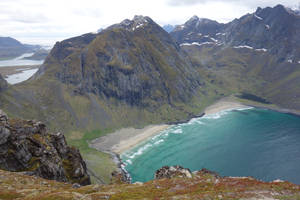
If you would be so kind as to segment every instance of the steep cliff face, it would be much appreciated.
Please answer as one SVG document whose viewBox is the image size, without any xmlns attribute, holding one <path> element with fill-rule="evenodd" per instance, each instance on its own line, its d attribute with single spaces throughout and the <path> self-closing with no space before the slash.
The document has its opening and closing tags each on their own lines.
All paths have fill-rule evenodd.
<svg viewBox="0 0 300 200">
<path fill-rule="evenodd" d="M 90 180 L 85 163 L 82 158 L 79 151 L 75 148 L 67 146 L 64 135 L 60 133 L 54 134 L 48 133 L 44 124 L 40 122 L 28 120 L 8 119 L 7 115 L 0 110 L 0 169 L 18 172 L 25 172 L 28 174 L 38 176 L 43 178 L 65 182 L 78 183 L 82 185 L 90 184 Z"/>
<path fill-rule="evenodd" d="M 115 24 L 96 35 L 90 34 L 64 41 L 56 44 L 45 64 L 43 71 L 59 79 L 62 83 L 76 85 L 75 93 L 80 94 L 92 93 L 104 98 L 112 98 L 130 105 L 146 107 L 151 106 L 157 107 L 164 103 L 183 102 L 187 102 L 196 92 L 197 88 L 201 85 L 199 75 L 190 63 L 185 54 L 165 31 L 148 17 L 136 16 L 133 20 L 125 20 L 119 24 Z"/>
<path fill-rule="evenodd" d="M 228 24 L 228 26 L 224 32 L 227 33 L 225 37 L 225 41 L 233 46 L 247 45 L 256 49 L 266 49 L 270 53 L 277 56 L 279 62 L 287 61 L 296 63 L 300 58 L 300 50 L 299 52 L 300 41 L 299 37 L 300 31 L 300 15 L 297 14 L 281 5 L 278 5 L 272 8 L 268 7 L 263 9 L 262 8 L 258 8 L 255 13 L 246 15 Z"/>
</svg>

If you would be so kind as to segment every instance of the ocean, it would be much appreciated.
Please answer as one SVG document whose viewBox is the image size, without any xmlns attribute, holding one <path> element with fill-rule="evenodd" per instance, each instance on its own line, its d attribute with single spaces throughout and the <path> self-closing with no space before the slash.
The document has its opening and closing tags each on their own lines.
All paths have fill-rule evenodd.
<svg viewBox="0 0 300 200">
<path fill-rule="evenodd" d="M 193 171 L 205 168 L 216 172 L 223 176 L 241 176 L 239 177 L 251 176 L 257 179 L 265 181 L 272 181 L 277 179 L 286 180 L 300 185 L 300 117 L 295 115 L 282 113 L 266 109 L 250 108 L 222 111 L 218 113 L 209 115 L 199 118 L 195 118 L 186 123 L 174 125 L 136 147 L 122 154 L 121 157 L 126 166 L 126 170 L 130 173 L 133 182 L 139 181 L 144 182 L 148 181 L 154 178 L 155 171 L 165 165 L 180 165 Z"/>
</svg>

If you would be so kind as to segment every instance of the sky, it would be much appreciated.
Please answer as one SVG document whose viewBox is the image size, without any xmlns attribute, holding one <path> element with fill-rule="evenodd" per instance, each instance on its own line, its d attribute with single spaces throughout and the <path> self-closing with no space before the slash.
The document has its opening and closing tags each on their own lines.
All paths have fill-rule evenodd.
<svg viewBox="0 0 300 200">
<path fill-rule="evenodd" d="M 125 19 L 131 19 L 136 15 L 141 15 L 148 16 L 161 25 L 171 24 L 174 25 L 182 24 L 194 15 L 203 18 L 213 19 L 224 23 L 240 17 L 245 14 L 255 12 L 257 7 L 275 6 L 280 3 L 287 7 L 296 8 L 300 8 L 300 0 L 202 0 L 0 0 L 0 36 L 10 36 L 24 43 L 33 44 L 53 45 L 57 41 L 58 41 L 90 32 L 94 32 L 101 28 L 120 22 Z"/>
</svg>

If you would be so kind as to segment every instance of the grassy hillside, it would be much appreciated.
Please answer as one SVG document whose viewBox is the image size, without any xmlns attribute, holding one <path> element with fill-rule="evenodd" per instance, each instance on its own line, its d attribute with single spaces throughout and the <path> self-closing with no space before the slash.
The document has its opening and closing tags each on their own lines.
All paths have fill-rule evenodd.
<svg viewBox="0 0 300 200">
<path fill-rule="evenodd" d="M 163 179 L 151 181 L 143 184 L 125 184 L 119 183 L 108 185 L 91 185 L 73 189 L 71 184 L 62 183 L 24 175 L 19 173 L 8 172 L 0 170 L 1 181 L 0 188 L 0 198 L 5 200 L 14 199 L 23 199 L 21 200 L 32 199 L 46 200 L 53 199 L 62 200 L 96 199 L 229 199 L 282 199 L 286 200 L 299 199 L 299 195 L 300 187 L 291 183 L 278 181 L 268 183 L 256 180 L 250 177 L 246 178 L 228 177 L 221 178 L 209 173 L 201 172 L 194 173 L 192 178 L 187 178 L 177 177 L 170 179 Z"/>
</svg>

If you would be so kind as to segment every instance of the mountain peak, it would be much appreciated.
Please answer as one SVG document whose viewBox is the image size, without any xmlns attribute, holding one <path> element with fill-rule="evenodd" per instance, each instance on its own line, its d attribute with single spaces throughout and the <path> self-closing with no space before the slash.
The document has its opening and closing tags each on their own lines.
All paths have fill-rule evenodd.
<svg viewBox="0 0 300 200">
<path fill-rule="evenodd" d="M 132 20 L 128 19 L 123 20 L 121 23 L 113 25 L 109 27 L 108 28 L 108 29 L 117 28 L 123 28 L 129 31 L 133 31 L 137 29 L 145 26 L 151 23 L 153 23 L 153 21 L 150 17 L 139 15 L 135 15 L 133 19 Z"/>
<path fill-rule="evenodd" d="M 282 10 L 286 10 L 286 8 L 281 4 L 279 4 L 275 6 L 274 9 Z"/>
<path fill-rule="evenodd" d="M 141 23 L 146 23 L 150 20 L 151 20 L 149 17 L 141 15 L 135 15 L 133 19 L 134 22 Z"/>
<path fill-rule="evenodd" d="M 196 15 L 192 16 L 188 21 L 192 21 L 199 20 L 199 17 Z"/>
</svg>

